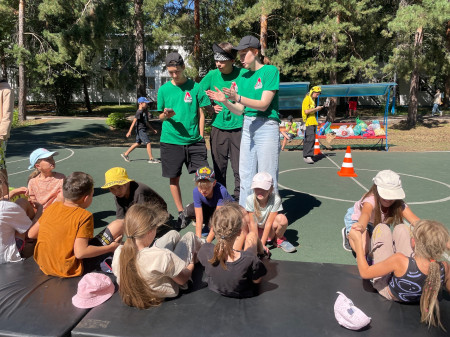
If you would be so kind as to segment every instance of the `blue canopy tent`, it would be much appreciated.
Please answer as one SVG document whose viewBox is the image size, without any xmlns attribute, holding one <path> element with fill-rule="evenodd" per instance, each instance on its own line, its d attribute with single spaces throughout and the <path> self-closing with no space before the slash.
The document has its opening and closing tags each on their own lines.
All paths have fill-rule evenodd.
<svg viewBox="0 0 450 337">
<path fill-rule="evenodd" d="M 321 89 L 321 93 L 317 101 L 318 103 L 320 97 L 346 97 L 369 96 L 383 96 L 387 95 L 384 118 L 385 131 L 386 135 L 386 151 L 388 151 L 388 137 L 387 127 L 389 110 L 391 89 L 392 88 L 397 85 L 395 82 L 390 82 L 388 83 L 378 83 L 356 84 L 349 84 L 327 85 L 320 85 Z M 392 102 L 392 114 L 396 113 L 395 112 L 395 97 Z"/>
<path fill-rule="evenodd" d="M 279 88 L 279 110 L 296 110 L 300 109 L 301 111 L 302 103 L 304 97 L 309 90 L 309 86 L 310 82 L 281 82 Z"/>
</svg>

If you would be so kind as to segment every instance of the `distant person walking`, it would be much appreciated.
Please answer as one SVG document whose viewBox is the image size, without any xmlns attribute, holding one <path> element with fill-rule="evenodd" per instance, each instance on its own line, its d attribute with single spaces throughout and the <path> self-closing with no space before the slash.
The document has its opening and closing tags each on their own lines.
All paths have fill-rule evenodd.
<svg viewBox="0 0 450 337">
<path fill-rule="evenodd" d="M 433 116 L 438 113 L 439 113 L 440 116 L 442 116 L 442 112 L 443 111 L 439 110 L 439 106 L 442 104 L 441 93 L 439 88 L 438 90 L 437 88 L 436 93 L 434 96 L 433 102 L 433 106 L 431 116 Z"/>
<path fill-rule="evenodd" d="M 7 82 L 3 77 L 0 81 L 0 170 L 5 176 L 7 178 L 6 162 L 5 157 L 6 153 L 7 141 L 9 139 L 10 133 L 11 123 L 13 115 L 14 99 L 14 94 L 10 86 Z"/>
</svg>

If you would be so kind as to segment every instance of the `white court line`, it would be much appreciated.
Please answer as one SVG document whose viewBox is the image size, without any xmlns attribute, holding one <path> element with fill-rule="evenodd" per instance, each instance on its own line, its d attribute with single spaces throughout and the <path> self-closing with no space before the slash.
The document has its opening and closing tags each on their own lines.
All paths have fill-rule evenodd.
<svg viewBox="0 0 450 337">
<path fill-rule="evenodd" d="M 354 203 L 357 200 L 349 200 L 337 198 L 330 197 L 296 190 L 290 187 L 285 186 L 279 183 L 277 184 L 286 190 L 290 190 L 295 192 L 300 193 L 308 194 L 312 196 L 330 200 L 348 202 Z M 408 205 L 429 204 L 443 202 L 450 200 L 450 194 L 448 197 L 440 199 L 434 200 L 425 201 L 417 202 L 407 202 Z M 439 184 L 443 185 L 450 189 L 450 185 L 433 179 L 407 174 L 401 173 L 397 174 L 416 178 L 430 181 Z M 332 167 L 309 167 L 305 168 L 297 168 L 281 171 L 279 173 L 280 175 L 287 172 L 299 170 L 320 169 L 335 169 Z M 357 169 L 363 171 L 370 171 L 379 172 L 379 170 L 369 169 Z"/>
<path fill-rule="evenodd" d="M 363 185 L 353 177 L 349 177 L 357 184 L 366 192 L 370 191 Z M 330 160 L 336 167 L 340 169 L 341 167 L 336 163 L 328 156 L 325 157 Z"/>
<path fill-rule="evenodd" d="M 74 151 L 70 149 L 67 148 L 63 148 L 61 149 L 68 150 L 70 153 L 71 151 L 70 155 L 66 157 L 56 161 L 54 162 L 57 163 L 61 162 L 70 158 L 74 155 Z M 8 171 L 8 176 L 10 176 L 26 172 L 30 172 L 32 170 L 27 170 L 29 169 L 21 171 L 12 173 L 9 173 Z M 22 159 L 25 160 L 29 160 L 27 159 Z M 20 161 L 19 159 L 18 161 Z"/>
</svg>

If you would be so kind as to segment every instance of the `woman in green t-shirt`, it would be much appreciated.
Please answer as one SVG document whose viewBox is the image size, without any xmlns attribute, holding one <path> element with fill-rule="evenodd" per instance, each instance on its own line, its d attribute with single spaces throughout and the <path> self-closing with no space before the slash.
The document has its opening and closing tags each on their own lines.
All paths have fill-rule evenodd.
<svg viewBox="0 0 450 337">
<path fill-rule="evenodd" d="M 216 87 L 216 91 L 208 90 L 207 93 L 210 98 L 223 104 L 232 112 L 238 115 L 244 114 L 244 119 L 240 149 L 240 159 L 239 170 L 241 182 L 239 204 L 245 207 L 246 199 L 252 192 L 251 187 L 252 177 L 259 172 L 267 172 L 273 177 L 275 190 L 278 190 L 277 186 L 279 154 L 280 150 L 279 141 L 278 93 L 279 87 L 279 73 L 276 67 L 266 64 L 260 54 L 261 47 L 258 39 L 252 36 L 245 36 L 234 49 L 238 51 L 241 63 L 249 71 L 241 76 L 239 94 L 232 88 L 221 88 L 223 91 Z"/>
</svg>

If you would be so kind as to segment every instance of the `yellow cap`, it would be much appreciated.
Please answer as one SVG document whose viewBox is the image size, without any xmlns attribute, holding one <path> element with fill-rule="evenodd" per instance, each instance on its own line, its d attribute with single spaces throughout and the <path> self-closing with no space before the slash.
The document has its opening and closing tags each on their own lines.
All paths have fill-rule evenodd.
<svg viewBox="0 0 450 337">
<path fill-rule="evenodd" d="M 315 92 L 320 93 L 321 93 L 321 87 L 319 86 L 315 86 L 311 88 L 310 93 L 311 94 Z"/>
<path fill-rule="evenodd" d="M 116 185 L 123 185 L 133 180 L 129 178 L 127 172 L 124 168 L 119 167 L 115 167 L 108 170 L 105 174 L 105 184 L 100 188 L 106 189 Z"/>
</svg>

